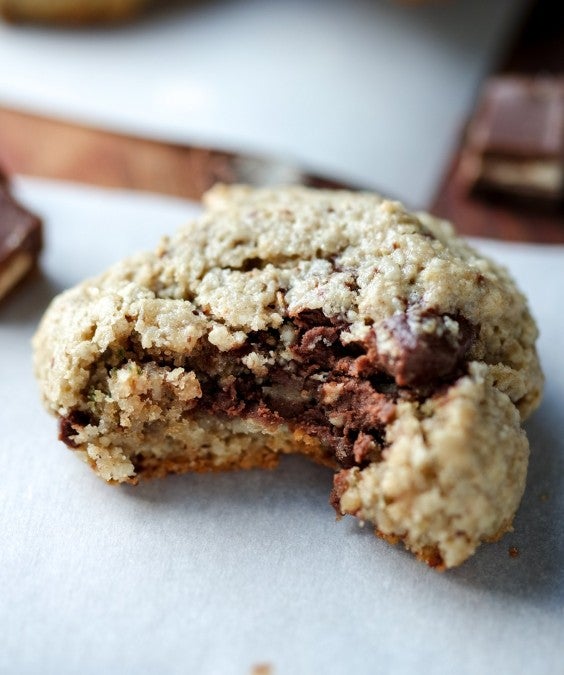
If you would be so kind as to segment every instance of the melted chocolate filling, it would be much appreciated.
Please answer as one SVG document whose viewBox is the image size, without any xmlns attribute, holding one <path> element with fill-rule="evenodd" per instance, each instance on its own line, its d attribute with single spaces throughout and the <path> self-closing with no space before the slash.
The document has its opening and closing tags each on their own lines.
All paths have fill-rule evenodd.
<svg viewBox="0 0 564 675">
<path fill-rule="evenodd" d="M 280 366 L 273 357 L 279 348 L 280 334 L 273 329 L 251 333 L 244 346 L 224 355 L 210 345 L 197 355 L 187 358 L 183 364 L 186 369 L 195 371 L 202 389 L 202 395 L 196 410 L 222 416 L 257 419 L 267 426 L 284 424 L 320 440 L 325 449 L 328 462 L 347 468 L 366 465 L 379 459 L 384 446 L 385 428 L 394 419 L 397 400 L 427 397 L 462 374 L 466 357 L 475 331 L 464 317 L 442 316 L 428 311 L 420 316 L 432 318 L 440 330 L 414 333 L 408 313 L 397 315 L 380 324 L 393 348 L 385 354 L 378 352 L 376 334 L 373 328 L 364 341 L 345 344 L 339 339 L 346 323 L 335 319 L 329 319 L 319 310 L 307 310 L 291 318 L 297 336 L 290 349 L 293 359 Z M 74 411 L 60 422 L 60 438 L 71 447 L 76 447 L 72 436 L 92 420 L 86 412 Z M 173 365 L 131 342 L 126 351 L 126 357 L 139 362 L 156 360 L 161 366 Z M 240 361 L 250 353 L 262 355 L 265 366 L 264 375 L 258 377 Z M 458 333 L 446 330 L 446 320 L 458 323 Z"/>
<path fill-rule="evenodd" d="M 399 315 L 388 320 L 385 327 L 394 342 L 394 358 L 378 354 L 374 330 L 363 343 L 342 344 L 339 336 L 347 324 L 325 317 L 320 310 L 308 310 L 292 318 L 298 337 L 291 349 L 294 359 L 284 366 L 272 365 L 264 377 L 258 379 L 247 369 L 223 379 L 201 379 L 203 392 L 199 407 L 214 414 L 260 419 L 263 423 L 277 425 L 285 422 L 293 431 L 297 429 L 320 440 L 327 450 L 328 458 L 334 458 L 341 467 L 363 466 L 379 458 L 384 445 L 385 427 L 395 418 L 395 404 L 399 397 L 411 399 L 426 396 L 438 387 L 460 375 L 463 362 L 472 340 L 473 330 L 469 322 L 461 317 L 456 318 L 459 328 L 458 336 L 454 337 L 446 331 L 421 335 L 412 333 L 407 316 Z M 252 334 L 238 356 L 253 352 L 265 355 L 277 344 L 277 333 L 265 331 Z M 445 322 L 446 318 L 427 313 L 429 317 Z"/>
</svg>

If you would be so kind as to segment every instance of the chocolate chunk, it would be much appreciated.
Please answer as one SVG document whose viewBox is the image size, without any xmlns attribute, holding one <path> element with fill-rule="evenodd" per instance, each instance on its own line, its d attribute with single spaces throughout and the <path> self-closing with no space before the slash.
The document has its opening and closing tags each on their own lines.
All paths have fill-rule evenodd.
<svg viewBox="0 0 564 675">
<path fill-rule="evenodd" d="M 42 227 L 40 219 L 25 209 L 11 196 L 5 176 L 0 171 L 0 299 L 4 296 L 33 268 L 42 245 Z"/>
<path fill-rule="evenodd" d="M 285 419 L 298 419 L 303 416 L 308 407 L 311 403 L 311 398 L 307 393 L 305 379 L 304 377 L 292 374 L 283 368 L 279 367 L 271 371 L 270 384 L 262 387 L 262 392 L 265 399 L 272 410 Z"/>
<path fill-rule="evenodd" d="M 340 330 L 334 327 L 319 326 L 307 330 L 300 339 L 297 345 L 292 348 L 293 353 L 304 362 L 310 362 L 314 364 L 323 364 L 327 369 L 333 366 L 336 358 L 336 353 L 333 347 L 339 338 Z"/>
<path fill-rule="evenodd" d="M 431 312 L 419 313 L 415 311 L 407 312 L 391 317 L 378 326 L 374 337 L 377 345 L 379 364 L 384 371 L 394 377 L 396 384 L 401 387 L 408 387 L 432 384 L 436 385 L 442 380 L 453 377 L 463 361 L 471 344 L 473 336 L 473 329 L 470 323 L 462 317 L 435 314 Z"/>
<path fill-rule="evenodd" d="M 508 77 L 495 77 L 486 85 L 473 119 L 469 126 L 467 140 L 461 163 L 462 176 L 470 185 L 471 190 L 502 194 L 554 203 L 564 200 L 564 77 Z"/>
<path fill-rule="evenodd" d="M 331 327 L 337 325 L 342 325 L 342 322 L 340 322 L 334 318 L 327 317 L 321 309 L 305 309 L 296 314 L 291 316 L 293 323 L 300 329 L 307 331 L 307 330 L 321 326 Z"/>
<path fill-rule="evenodd" d="M 89 414 L 83 411 L 77 410 L 72 410 L 67 417 L 61 417 L 59 420 L 59 440 L 63 441 L 66 445 L 72 449 L 77 447 L 73 437 L 77 435 L 83 428 L 91 422 L 91 419 Z"/>
<path fill-rule="evenodd" d="M 321 401 L 328 413 L 330 419 L 335 419 L 337 426 L 341 426 L 345 431 L 352 429 L 359 430 L 365 428 L 374 428 L 386 425 L 394 418 L 394 405 L 388 396 L 375 390 L 369 381 L 350 377 L 346 377 L 328 382 L 321 387 Z"/>
</svg>

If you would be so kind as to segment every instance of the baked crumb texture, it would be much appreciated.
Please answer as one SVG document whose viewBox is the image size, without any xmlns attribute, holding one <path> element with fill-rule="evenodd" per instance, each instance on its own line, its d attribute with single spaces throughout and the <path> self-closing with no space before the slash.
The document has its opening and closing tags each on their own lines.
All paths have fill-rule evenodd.
<svg viewBox="0 0 564 675">
<path fill-rule="evenodd" d="M 331 500 L 337 511 L 373 523 L 379 536 L 404 545 L 435 568 L 454 567 L 470 556 L 481 541 L 496 539 L 509 529 L 524 489 L 529 446 L 520 423 L 539 403 L 543 381 L 534 345 L 538 333 L 525 301 L 506 271 L 457 238 L 448 224 L 371 194 L 313 190 L 299 187 L 255 190 L 244 186 L 217 186 L 205 196 L 206 213 L 149 253 L 137 255 L 55 298 L 34 337 L 35 367 L 47 408 L 60 419 L 60 438 L 106 481 L 135 483 L 141 478 L 182 472 L 275 466 L 280 454 L 301 453 L 336 470 Z"/>
</svg>

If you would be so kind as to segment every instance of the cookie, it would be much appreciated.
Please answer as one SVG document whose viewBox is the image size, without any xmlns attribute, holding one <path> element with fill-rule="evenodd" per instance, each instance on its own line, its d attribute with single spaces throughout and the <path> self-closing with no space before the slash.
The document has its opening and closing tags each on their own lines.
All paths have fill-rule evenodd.
<svg viewBox="0 0 564 675">
<path fill-rule="evenodd" d="M 147 0 L 0 0 L 0 14 L 9 21 L 27 21 L 82 24 L 123 20 L 134 15 L 147 4 Z"/>
<path fill-rule="evenodd" d="M 524 298 L 504 269 L 479 255 L 443 222 L 372 194 L 293 187 L 276 189 L 218 186 L 205 196 L 205 213 L 151 253 L 134 256 L 55 298 L 34 337 L 35 367 L 47 408 L 59 418 L 60 438 L 106 481 L 135 483 L 141 478 L 176 472 L 274 466 L 281 454 L 302 453 L 336 471 L 331 500 L 337 511 L 373 523 L 380 537 L 402 542 L 419 557 L 437 567 L 455 567 L 472 554 L 481 541 L 495 539 L 509 529 L 524 488 L 529 447 L 520 423 L 539 403 L 543 382 L 535 347 L 537 330 Z"/>
<path fill-rule="evenodd" d="M 36 265 L 38 257 L 42 247 L 42 223 L 40 219 L 15 200 L 11 193 L 7 178 L 0 169 L 0 300 L 12 290 Z"/>
</svg>

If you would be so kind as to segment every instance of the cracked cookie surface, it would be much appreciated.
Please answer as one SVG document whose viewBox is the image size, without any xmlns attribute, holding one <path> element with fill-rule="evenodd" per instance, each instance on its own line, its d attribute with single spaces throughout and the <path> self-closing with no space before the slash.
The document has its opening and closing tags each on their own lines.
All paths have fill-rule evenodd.
<svg viewBox="0 0 564 675">
<path fill-rule="evenodd" d="M 60 438 L 108 481 L 135 482 L 141 477 L 184 471 L 274 466 L 280 453 L 303 453 L 337 470 L 332 500 L 338 512 L 373 522 L 382 537 L 400 541 L 433 566 L 460 565 L 483 540 L 495 539 L 509 529 L 524 488 L 529 446 L 519 424 L 539 403 L 543 383 L 535 348 L 537 331 L 525 301 L 506 271 L 457 238 L 448 224 L 371 194 L 313 190 L 299 187 L 272 189 L 217 186 L 206 197 L 204 214 L 150 253 L 135 256 L 54 299 L 34 338 L 36 370 L 48 410 L 60 418 Z"/>
</svg>

